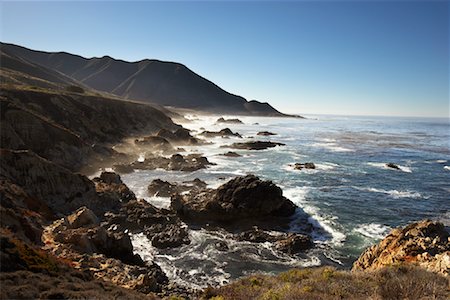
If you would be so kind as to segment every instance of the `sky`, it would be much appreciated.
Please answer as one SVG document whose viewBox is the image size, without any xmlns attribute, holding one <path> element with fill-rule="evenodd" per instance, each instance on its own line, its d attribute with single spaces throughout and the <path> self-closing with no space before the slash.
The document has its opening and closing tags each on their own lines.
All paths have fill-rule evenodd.
<svg viewBox="0 0 450 300">
<path fill-rule="evenodd" d="M 38 50 L 51 51 L 65 51 L 87 57 L 100 57 L 106 55 L 134 62 L 146 58 L 179 62 L 228 91 L 246 98 L 267 102 L 285 113 L 441 117 L 449 117 L 449 1 L 437 1 L 241 1 L 158 2 L 154 1 L 125 2 L 115 1 L 55 1 L 9 2 L 1 0 L 0 5 L 0 40 Z"/>
</svg>

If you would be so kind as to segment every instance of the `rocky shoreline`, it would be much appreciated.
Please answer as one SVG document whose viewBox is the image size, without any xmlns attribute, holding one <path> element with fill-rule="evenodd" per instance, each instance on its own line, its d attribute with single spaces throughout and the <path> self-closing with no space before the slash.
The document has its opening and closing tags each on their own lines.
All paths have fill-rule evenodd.
<svg viewBox="0 0 450 300">
<path fill-rule="evenodd" d="M 201 153 L 185 153 L 181 147 L 200 146 L 211 142 L 208 138 L 241 138 L 240 134 L 225 128 L 219 131 L 203 131 L 198 138 L 156 109 L 144 107 L 155 118 L 151 121 L 141 117 L 128 124 L 141 105 L 116 103 L 117 107 L 109 110 L 102 104 L 99 108 L 99 115 L 88 115 L 89 106 L 103 102 L 93 97 L 79 97 L 73 94 L 59 95 L 37 92 L 30 95 L 20 91 L 6 91 L 2 101 L 2 146 L 0 153 L 1 239 L 1 284 L 9 287 L 2 291 L 2 298 L 50 297 L 65 298 L 81 297 L 106 298 L 115 295 L 126 298 L 153 298 L 174 296 L 186 298 L 209 298 L 223 295 L 227 299 L 232 299 L 226 286 L 215 290 L 197 290 L 171 282 L 168 277 L 155 262 L 144 260 L 136 253 L 129 234 L 142 234 L 150 240 L 153 247 L 160 249 L 172 249 L 191 244 L 189 228 L 204 228 L 208 230 L 223 230 L 235 240 L 253 243 L 267 243 L 272 251 L 294 256 L 315 247 L 307 217 L 303 222 L 303 231 L 292 232 L 289 225 L 293 217 L 302 210 L 282 194 L 282 189 L 274 183 L 251 174 L 232 178 L 214 189 L 198 179 L 188 182 L 169 182 L 159 179 L 151 181 L 147 189 L 150 195 L 170 197 L 170 207 L 166 209 L 157 207 L 137 197 L 122 181 L 120 175 L 138 170 L 156 170 L 191 172 L 210 167 L 212 163 Z M 354 264 L 352 273 L 379 271 L 394 265 L 413 265 L 448 278 L 450 266 L 450 236 L 447 228 L 434 221 L 424 220 L 393 231 L 378 244 L 366 250 Z M 24 278 L 34 278 L 30 282 L 45 280 L 52 283 L 59 275 L 67 286 L 64 290 L 54 291 L 41 285 L 27 293 L 15 289 L 10 283 L 16 279 L 24 289 Z M 277 142 L 265 141 L 252 141 L 232 144 L 226 147 L 240 150 L 257 151 L 285 145 Z M 96 160 L 100 160 L 102 166 L 110 166 L 116 172 L 104 171 L 92 180 L 76 172 L 87 164 L 98 170 Z M 133 135 L 132 141 L 124 147 L 128 152 L 113 148 L 113 144 Z M 294 163 L 294 169 L 315 169 L 315 164 L 309 163 Z M 217 123 L 241 124 L 241 120 L 220 118 Z M 80 293 L 71 290 L 69 282 L 76 282 Z M 68 120 L 63 111 L 70 108 L 75 110 Z M 105 294 L 95 294 L 99 285 L 104 285 Z M 239 157 L 237 152 L 225 152 L 226 157 Z M 271 132 L 259 132 L 258 136 L 273 136 Z M 23 126 L 31 121 L 34 126 Z M 228 245 L 217 245 L 225 250 Z M 137 152 L 146 154 L 137 158 Z M 122 129 L 118 133 L 113 125 Z"/>
</svg>

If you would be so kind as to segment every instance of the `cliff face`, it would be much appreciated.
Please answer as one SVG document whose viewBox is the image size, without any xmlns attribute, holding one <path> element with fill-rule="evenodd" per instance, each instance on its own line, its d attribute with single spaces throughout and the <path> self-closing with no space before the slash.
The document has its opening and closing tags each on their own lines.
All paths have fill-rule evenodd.
<svg viewBox="0 0 450 300">
<path fill-rule="evenodd" d="M 375 270 L 385 266 L 406 263 L 413 263 L 430 271 L 448 275 L 450 271 L 450 235 L 442 223 L 428 220 L 424 221 L 413 223 L 403 228 L 399 228 L 395 229 L 378 244 L 367 249 L 358 259 L 354 264 L 352 270 Z"/>
<path fill-rule="evenodd" d="M 125 137 L 139 132 L 155 133 L 161 129 L 173 130 L 180 127 L 160 111 L 148 105 L 102 97 L 65 92 L 65 93 L 49 91 L 11 88 L 3 88 L 0 98 L 1 112 L 1 148 L 20 150 L 29 149 L 43 157 L 70 169 L 77 170 L 90 158 L 103 155 L 110 156 L 114 155 L 113 151 L 106 146 L 118 142 Z"/>
</svg>

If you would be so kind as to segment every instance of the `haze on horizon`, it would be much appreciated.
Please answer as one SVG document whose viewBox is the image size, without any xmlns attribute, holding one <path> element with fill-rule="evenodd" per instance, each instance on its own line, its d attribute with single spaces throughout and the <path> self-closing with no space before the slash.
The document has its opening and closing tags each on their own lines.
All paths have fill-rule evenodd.
<svg viewBox="0 0 450 300">
<path fill-rule="evenodd" d="M 52 51 L 63 51 L 88 57 L 100 57 L 106 55 L 129 61 L 135 61 L 147 58 L 179 62 L 228 91 L 252 100 L 266 101 L 284 113 L 440 117 L 449 117 L 449 1 L 404 1 L 392 2 L 378 1 L 348 2 L 333 1 L 249 2 L 5 2 L 0 3 L 1 17 L 0 40 L 37 50 Z"/>
</svg>

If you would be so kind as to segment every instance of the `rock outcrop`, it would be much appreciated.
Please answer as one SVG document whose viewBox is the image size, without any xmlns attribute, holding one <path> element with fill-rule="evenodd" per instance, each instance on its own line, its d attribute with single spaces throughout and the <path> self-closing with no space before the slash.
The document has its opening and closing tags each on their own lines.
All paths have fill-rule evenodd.
<svg viewBox="0 0 450 300">
<path fill-rule="evenodd" d="M 200 135 L 210 138 L 213 137 L 235 137 L 242 138 L 242 137 L 239 133 L 235 132 L 237 133 L 232 132 L 229 128 L 225 128 L 221 130 L 216 132 L 214 131 L 203 131 Z"/>
<path fill-rule="evenodd" d="M 171 207 L 184 219 L 195 222 L 207 221 L 218 222 L 241 221 L 245 219 L 251 220 L 274 217 L 287 217 L 291 215 L 295 212 L 296 206 L 282 195 L 282 190 L 270 181 L 264 181 L 253 175 L 248 175 L 244 177 L 237 177 L 224 184 L 215 190 L 209 189 L 196 194 L 178 195 L 172 196 L 171 201 Z"/>
<path fill-rule="evenodd" d="M 95 182 L 96 192 L 100 198 L 105 199 L 104 201 L 111 201 L 112 203 L 123 202 L 127 202 L 132 200 L 136 200 L 136 196 L 122 181 L 119 175 L 113 172 L 102 172 L 99 177 L 94 178 L 93 181 Z"/>
<path fill-rule="evenodd" d="M 375 270 L 385 266 L 403 263 L 410 263 L 415 264 L 428 270 L 446 275 L 449 275 L 450 269 L 450 235 L 448 231 L 442 223 L 429 220 L 425 220 L 415 223 L 413 223 L 403 228 L 397 228 L 391 231 L 380 243 L 369 248 L 362 254 L 354 264 L 352 270 Z"/>
<path fill-rule="evenodd" d="M 138 147 L 147 149 L 149 148 L 154 151 L 160 151 L 163 153 L 172 153 L 176 150 L 174 148 L 169 141 L 162 137 L 158 136 L 148 136 L 138 139 L 137 138 L 134 142 Z"/>
<path fill-rule="evenodd" d="M 243 156 L 237 153 L 232 151 L 228 151 L 228 152 L 222 154 L 222 156 L 231 157 L 240 157 Z"/>
<path fill-rule="evenodd" d="M 221 146 L 223 147 L 227 147 L 236 149 L 255 150 L 262 150 L 275 147 L 278 146 L 283 146 L 286 144 L 281 143 L 266 141 L 251 141 L 253 142 L 234 143 L 228 146 Z"/>
<path fill-rule="evenodd" d="M 240 120 L 236 118 L 234 119 L 225 119 L 223 117 L 219 118 L 216 122 L 217 123 L 234 124 L 242 124 L 244 123 Z"/>
<path fill-rule="evenodd" d="M 397 165 L 393 163 L 387 163 L 384 165 L 388 168 L 394 169 L 396 170 L 400 170 L 400 167 Z"/>
<path fill-rule="evenodd" d="M 154 170 L 159 168 L 170 171 L 175 171 L 192 172 L 206 167 L 214 164 L 209 162 L 207 158 L 198 154 L 189 154 L 184 156 L 180 154 L 173 154 L 170 158 L 161 156 L 152 156 L 146 157 L 144 161 L 137 161 L 130 164 L 117 164 L 113 166 L 113 169 L 118 172 L 126 173 L 132 170 Z"/>
<path fill-rule="evenodd" d="M 187 182 L 183 182 L 187 184 L 172 183 L 158 179 L 153 180 L 148 187 L 148 191 L 151 196 L 168 197 L 172 196 L 174 194 L 179 193 L 183 193 L 189 191 L 198 191 L 202 189 L 206 188 L 206 183 L 197 178 L 192 181 Z"/>
</svg>

